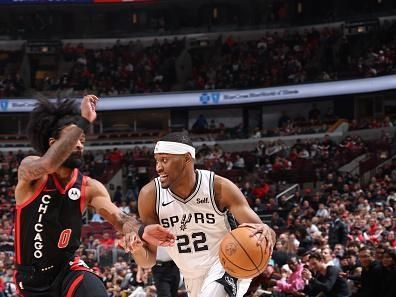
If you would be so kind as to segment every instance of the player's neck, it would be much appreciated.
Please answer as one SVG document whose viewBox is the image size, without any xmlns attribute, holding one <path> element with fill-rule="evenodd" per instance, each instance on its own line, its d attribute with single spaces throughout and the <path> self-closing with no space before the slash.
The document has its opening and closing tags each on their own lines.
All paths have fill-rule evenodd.
<svg viewBox="0 0 396 297">
<path fill-rule="evenodd" d="M 74 169 L 69 168 L 61 166 L 55 172 L 55 174 L 58 180 L 63 186 L 67 184 L 70 180 L 72 176 Z"/>
<path fill-rule="evenodd" d="M 185 199 L 185 198 L 189 197 L 194 190 L 195 190 L 197 181 L 197 174 L 195 170 L 192 170 L 189 174 L 182 178 L 179 183 L 173 186 L 172 186 L 170 190 L 178 196 Z"/>
</svg>

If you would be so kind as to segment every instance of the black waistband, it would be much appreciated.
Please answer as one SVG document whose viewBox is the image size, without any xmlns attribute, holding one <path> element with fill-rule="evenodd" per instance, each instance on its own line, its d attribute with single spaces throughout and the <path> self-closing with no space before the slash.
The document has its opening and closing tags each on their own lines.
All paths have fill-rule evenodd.
<svg viewBox="0 0 396 297">
<path fill-rule="evenodd" d="M 36 263 L 29 265 L 27 265 L 15 264 L 16 270 L 27 273 L 58 273 L 63 267 L 68 266 L 69 261 L 73 261 L 73 257 L 70 257 L 70 256 L 56 261 L 48 261 L 51 262 L 46 265 L 44 265 Z"/>
<path fill-rule="evenodd" d="M 17 271 L 31 273 L 48 273 L 53 274 L 54 272 L 57 273 L 63 265 L 52 265 L 48 266 L 30 265 L 24 265 L 16 264 L 15 266 Z"/>
<path fill-rule="evenodd" d="M 163 267 L 167 267 L 174 266 L 176 265 L 174 261 L 157 261 L 156 264 L 156 266 Z"/>
</svg>

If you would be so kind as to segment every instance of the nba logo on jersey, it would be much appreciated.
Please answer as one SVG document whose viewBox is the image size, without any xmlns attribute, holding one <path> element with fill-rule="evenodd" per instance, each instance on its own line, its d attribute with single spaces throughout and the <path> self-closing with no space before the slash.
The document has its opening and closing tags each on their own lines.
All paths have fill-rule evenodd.
<svg viewBox="0 0 396 297">
<path fill-rule="evenodd" d="M 75 188 L 71 188 L 68 192 L 68 197 L 72 200 L 78 200 L 80 198 L 81 194 L 79 189 Z"/>
</svg>

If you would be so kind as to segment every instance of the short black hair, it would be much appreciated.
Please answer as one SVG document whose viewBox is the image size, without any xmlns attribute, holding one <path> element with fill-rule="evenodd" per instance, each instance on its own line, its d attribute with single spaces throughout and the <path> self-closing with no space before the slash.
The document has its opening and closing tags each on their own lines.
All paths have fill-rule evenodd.
<svg viewBox="0 0 396 297">
<path fill-rule="evenodd" d="M 371 257 L 372 256 L 374 255 L 374 250 L 370 247 L 368 246 L 364 246 L 360 248 L 359 247 L 359 252 L 365 251 L 369 251 Z"/>
<path fill-rule="evenodd" d="M 173 132 L 166 135 L 159 140 L 164 141 L 182 143 L 193 147 L 193 144 L 187 132 Z"/>
<path fill-rule="evenodd" d="M 30 115 L 29 121 L 27 127 L 27 134 L 33 148 L 38 154 L 43 155 L 45 154 L 49 147 L 49 139 L 52 137 L 57 139 L 62 129 L 66 126 L 76 122 L 80 116 L 80 110 L 75 100 L 69 99 L 59 100 L 55 102 L 42 98 L 40 98 Z"/>
</svg>

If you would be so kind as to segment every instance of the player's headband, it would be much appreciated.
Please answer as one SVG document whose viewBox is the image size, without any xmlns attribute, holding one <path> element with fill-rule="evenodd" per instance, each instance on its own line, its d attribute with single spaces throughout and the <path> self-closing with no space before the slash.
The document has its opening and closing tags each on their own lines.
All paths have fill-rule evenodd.
<svg viewBox="0 0 396 297">
<path fill-rule="evenodd" d="M 160 153 L 173 154 L 183 154 L 190 153 L 193 159 L 194 158 L 195 160 L 195 148 L 189 145 L 177 142 L 165 141 L 158 141 L 155 146 L 154 150 L 154 154 Z"/>
</svg>

